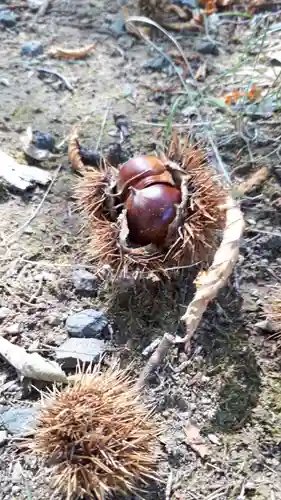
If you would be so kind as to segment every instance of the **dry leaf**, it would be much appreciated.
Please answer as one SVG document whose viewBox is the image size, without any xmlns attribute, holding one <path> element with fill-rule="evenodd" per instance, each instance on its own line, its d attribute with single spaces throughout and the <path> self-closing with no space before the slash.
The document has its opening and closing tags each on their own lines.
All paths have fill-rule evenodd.
<svg viewBox="0 0 281 500">
<path fill-rule="evenodd" d="M 200 433 L 199 429 L 195 426 L 191 424 L 188 424 L 185 428 L 184 430 L 186 438 L 185 440 L 188 446 L 189 446 L 202 458 L 209 454 L 209 451 L 207 446 L 204 440 L 200 434 Z"/>
<path fill-rule="evenodd" d="M 67 59 L 65 60 L 78 59 L 84 58 L 86 57 L 94 50 L 95 46 L 96 45 L 92 44 L 84 47 L 73 49 L 65 49 L 61 47 L 52 47 L 48 50 L 47 54 L 52 57 L 59 59 Z"/>
<path fill-rule="evenodd" d="M 206 77 L 207 71 L 207 64 L 208 63 L 204 62 L 199 67 L 195 75 L 195 79 L 198 81 L 204 81 Z"/>
<path fill-rule="evenodd" d="M 33 379 L 42 380 L 48 382 L 67 382 L 67 377 L 60 367 L 55 361 L 50 361 L 45 359 L 37 353 L 27 353 L 25 349 L 10 342 L 6 339 L 0 336 L 0 355 L 17 370 L 22 377 Z"/>
</svg>

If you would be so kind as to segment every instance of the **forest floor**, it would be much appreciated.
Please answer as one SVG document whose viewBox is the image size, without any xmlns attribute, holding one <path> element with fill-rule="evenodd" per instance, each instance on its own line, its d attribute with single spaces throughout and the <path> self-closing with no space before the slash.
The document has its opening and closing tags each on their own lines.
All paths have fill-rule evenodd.
<svg viewBox="0 0 281 500">
<path fill-rule="evenodd" d="M 119 1 L 66 1 L 54 0 L 44 16 L 34 21 L 36 14 L 23 2 L 14 2 L 15 25 L 5 28 L 0 22 L 0 149 L 20 160 L 24 160 L 20 138 L 28 126 L 51 134 L 61 147 L 59 157 L 37 164 L 54 175 L 54 182 L 34 218 L 33 213 L 41 202 L 46 190 L 39 186 L 24 196 L 3 188 L 0 194 L 0 290 L 1 334 L 14 343 L 53 359 L 55 349 L 68 337 L 64 322 L 71 314 L 89 308 L 103 310 L 116 330 L 111 341 L 116 348 L 140 367 L 146 363 L 142 350 L 164 332 L 176 330 L 191 293 L 181 277 L 164 291 L 149 290 L 145 297 L 131 290 L 112 296 L 112 288 L 103 285 L 95 296 L 80 296 L 73 283 L 73 268 L 79 266 L 92 271 L 81 251 L 85 244 L 82 219 L 76 209 L 73 192 L 76 177 L 70 166 L 65 147 L 72 125 L 81 124 L 81 144 L 94 149 L 102 130 L 101 145 L 104 149 L 119 138 L 113 114 L 124 115 L 128 118 L 130 136 L 122 144 L 124 156 L 154 151 L 157 131 L 168 131 L 171 123 L 179 130 L 192 133 L 204 139 L 208 130 L 218 153 L 208 152 L 218 173 L 221 161 L 232 183 L 240 183 L 259 167 L 268 167 L 269 175 L 265 182 L 240 200 L 246 226 L 239 259 L 232 282 L 209 307 L 192 341 L 191 353 L 171 351 L 166 360 L 145 390 L 145 396 L 154 406 L 166 432 L 161 436 L 161 455 L 158 466 L 165 488 L 148 492 L 146 499 L 218 500 L 281 500 L 281 366 L 280 341 L 270 332 L 255 325 L 265 319 L 265 308 L 271 293 L 281 282 L 281 264 L 280 65 L 281 61 L 280 12 L 266 11 L 254 17 L 223 15 L 213 15 L 206 42 L 203 33 L 172 33 L 182 47 L 193 72 L 184 76 L 190 95 L 183 88 L 171 65 L 147 43 L 124 31 Z M 0 445 L 0 499 L 45 500 L 50 499 L 49 470 L 36 458 L 27 456 L 18 449 L 17 440 L 9 434 Z M 5 362 L 0 361 L 0 413 L 32 407 L 38 396 L 36 392 L 26 392 L 14 369 Z M 97 44 L 88 59 L 72 61 L 51 59 L 46 52 L 51 45 L 82 47 L 91 43 Z M 262 98 L 255 102 L 226 105 L 223 97 L 237 88 L 247 91 L 253 83 L 262 91 Z M 184 428 L 189 421 L 198 427 L 205 441 L 207 455 L 203 458 L 187 444 Z M 22 46 L 33 40 L 41 41 L 45 52 L 32 58 L 21 55 Z M 152 42 L 165 54 L 177 51 L 172 41 L 158 32 Z M 59 72 L 72 84 L 74 91 L 68 89 L 54 77 L 37 72 L 41 67 Z M 202 42 L 217 47 L 212 53 L 202 54 Z M 172 481 L 171 492 L 164 491 L 169 477 Z M 174 59 L 182 75 L 182 61 Z"/>
</svg>

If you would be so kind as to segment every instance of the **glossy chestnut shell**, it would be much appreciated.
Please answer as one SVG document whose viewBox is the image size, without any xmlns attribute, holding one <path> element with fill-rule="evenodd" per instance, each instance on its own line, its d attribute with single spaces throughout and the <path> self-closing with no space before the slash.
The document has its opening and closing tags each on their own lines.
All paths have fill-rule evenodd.
<svg viewBox="0 0 281 500">
<path fill-rule="evenodd" d="M 150 185 L 160 182 L 168 183 L 172 185 L 174 184 L 171 174 L 167 171 L 163 162 L 158 158 L 154 156 L 138 156 L 128 161 L 120 168 L 118 180 L 118 187 L 121 192 L 121 197 L 124 201 L 129 193 L 129 188 L 134 187 L 138 189 L 141 189 Z"/>
<path fill-rule="evenodd" d="M 178 187 L 163 183 L 157 183 L 141 189 L 130 188 L 130 193 L 126 201 L 125 205 L 127 209 L 127 221 L 131 241 L 139 245 L 146 245 L 151 244 L 160 245 L 164 243 L 168 230 L 170 224 L 175 217 L 176 213 L 176 205 L 181 202 L 181 193 Z"/>
</svg>

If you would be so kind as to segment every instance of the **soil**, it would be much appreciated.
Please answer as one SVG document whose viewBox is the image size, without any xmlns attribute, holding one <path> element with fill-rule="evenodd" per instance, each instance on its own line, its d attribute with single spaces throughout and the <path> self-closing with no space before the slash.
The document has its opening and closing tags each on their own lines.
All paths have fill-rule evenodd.
<svg viewBox="0 0 281 500">
<path fill-rule="evenodd" d="M 131 288 L 118 294 L 105 282 L 96 297 L 82 297 L 75 293 L 71 277 L 74 265 L 81 264 L 91 270 L 83 251 L 86 236 L 82 230 L 83 221 L 75 206 L 73 188 L 76 178 L 69 164 L 66 151 L 67 137 L 74 124 L 81 124 L 83 146 L 94 149 L 102 129 L 100 145 L 105 149 L 120 138 L 114 123 L 114 113 L 128 117 L 130 136 L 122 146 L 124 156 L 153 151 L 158 142 L 155 131 L 169 130 L 170 118 L 185 131 L 194 133 L 197 138 L 206 139 L 206 121 L 232 182 L 241 182 L 259 166 L 269 167 L 269 177 L 262 185 L 241 200 L 246 226 L 239 261 L 230 283 L 208 309 L 193 339 L 190 353 L 171 351 L 163 364 L 149 382 L 144 395 L 156 408 L 157 417 L 165 429 L 160 440 L 159 476 L 163 481 L 163 487 L 154 487 L 144 495 L 146 499 L 258 500 L 281 499 L 281 416 L 280 341 L 268 331 L 259 329 L 256 324 L 265 318 L 264 310 L 271 292 L 281 281 L 281 203 L 279 136 L 280 115 L 277 106 L 267 115 L 249 109 L 242 115 L 237 105 L 230 114 L 219 98 L 245 82 L 261 84 L 271 97 L 277 95 L 280 71 L 273 64 L 270 54 L 278 44 L 279 31 L 270 31 L 280 18 L 279 12 L 262 12 L 255 20 L 221 17 L 215 36 L 220 55 L 202 55 L 195 49 L 203 34 L 187 33 L 174 34 L 182 46 L 194 73 L 206 61 L 208 73 L 203 81 L 196 82 L 188 75 L 184 75 L 191 91 L 196 93 L 193 103 L 189 102 L 170 66 L 159 63 L 159 55 L 147 44 L 123 31 L 118 1 L 68 1 L 54 0 L 44 16 L 32 25 L 35 16 L 24 2 L 14 2 L 17 22 L 13 28 L 1 28 L 0 68 L 1 78 L 0 148 L 20 161 L 26 161 L 21 149 L 20 136 L 28 126 L 53 135 L 57 144 L 62 143 L 59 156 L 37 165 L 58 176 L 36 217 L 31 218 L 45 192 L 39 186 L 23 196 L 2 187 L 0 197 L 0 228 L 1 290 L 0 307 L 8 307 L 11 313 L 1 322 L 1 334 L 14 343 L 52 358 L 54 348 L 67 338 L 64 322 L 68 315 L 88 307 L 100 308 L 106 311 L 116 330 L 112 341 L 121 353 L 123 364 L 133 358 L 139 369 L 146 363 L 141 350 L 166 331 L 181 331 L 179 319 L 192 295 L 191 277 L 184 273 L 164 289 L 155 284 L 144 296 Z M 51 496 L 49 469 L 38 459 L 19 451 L 17 440 L 10 439 L 0 447 L 0 499 L 45 499 Z M 0 408 L 29 407 L 39 398 L 37 392 L 27 391 L 11 366 L 0 361 Z M 51 45 L 82 47 L 91 43 L 97 44 L 93 54 L 85 60 L 69 61 L 52 59 L 45 53 Z M 199 428 L 207 447 L 207 455 L 203 458 L 187 444 L 184 429 L 190 421 Z M 45 50 L 44 55 L 32 58 L 19 55 L 22 45 L 29 40 L 41 40 Z M 55 70 L 67 78 L 75 90 L 71 92 L 57 80 L 50 77 L 40 78 L 39 67 Z M 152 40 L 165 53 L 176 48 L 172 42 L 158 33 Z M 159 65 L 155 70 L 144 67 L 145 62 L 157 56 Z M 14 471 L 19 461 L 22 467 L 20 477 Z M 218 158 L 210 152 L 215 166 Z M 170 492 L 165 486 L 172 480 Z"/>
</svg>

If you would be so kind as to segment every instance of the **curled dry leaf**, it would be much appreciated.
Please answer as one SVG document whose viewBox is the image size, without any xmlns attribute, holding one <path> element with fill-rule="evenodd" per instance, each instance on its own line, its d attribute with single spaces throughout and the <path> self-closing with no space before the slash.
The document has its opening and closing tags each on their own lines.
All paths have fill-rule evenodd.
<svg viewBox="0 0 281 500">
<path fill-rule="evenodd" d="M 39 161 L 45 161 L 55 156 L 49 150 L 45 149 L 40 149 L 35 146 L 32 141 L 33 141 L 33 135 L 32 128 L 29 126 L 20 138 L 20 141 L 22 145 L 22 148 L 25 154 L 31 158 L 36 160 Z"/>
<path fill-rule="evenodd" d="M 186 438 L 185 440 L 187 445 L 191 447 L 201 458 L 203 458 L 209 454 L 209 451 L 204 439 L 202 437 L 198 428 L 192 424 L 188 424 L 184 429 L 185 434 Z"/>
<path fill-rule="evenodd" d="M 51 57 L 59 59 L 71 60 L 72 59 L 79 59 L 87 57 L 95 48 L 95 44 L 91 44 L 84 47 L 73 49 L 66 49 L 62 47 L 52 47 L 48 50 L 47 54 Z"/>
<path fill-rule="evenodd" d="M 83 162 L 82 161 L 80 152 L 79 148 L 78 135 L 78 130 L 76 126 L 72 131 L 70 135 L 68 146 L 68 155 L 73 169 L 81 172 L 85 170 L 85 166 Z"/>
</svg>

